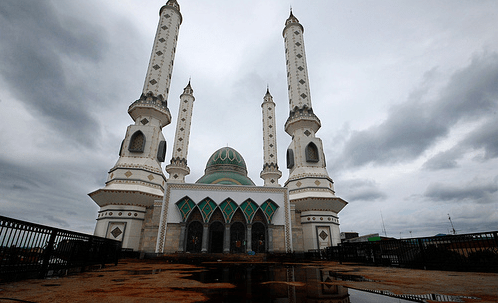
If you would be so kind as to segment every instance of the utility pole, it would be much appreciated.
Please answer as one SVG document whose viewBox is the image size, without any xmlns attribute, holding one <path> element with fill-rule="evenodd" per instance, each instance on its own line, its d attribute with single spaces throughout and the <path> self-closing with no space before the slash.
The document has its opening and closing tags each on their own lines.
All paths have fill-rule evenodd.
<svg viewBox="0 0 498 303">
<path fill-rule="evenodd" d="M 452 222 L 450 215 L 448 213 L 448 218 L 450 222 L 452 228 L 452 232 L 455 236 L 456 235 L 456 231 Z"/>
<path fill-rule="evenodd" d="M 387 234 L 383 218 L 382 213 L 381 211 L 380 211 L 382 223 L 382 228 L 383 228 L 382 232 L 383 231 L 385 236 L 387 237 Z"/>
</svg>

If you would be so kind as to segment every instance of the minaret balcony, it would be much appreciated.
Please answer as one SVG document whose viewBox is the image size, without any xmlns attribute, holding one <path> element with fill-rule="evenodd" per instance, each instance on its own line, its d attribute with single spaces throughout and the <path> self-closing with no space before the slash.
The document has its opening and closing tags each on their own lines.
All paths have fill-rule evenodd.
<svg viewBox="0 0 498 303">
<path fill-rule="evenodd" d="M 295 108 L 291 111 L 288 119 L 285 124 L 285 131 L 290 135 L 292 135 L 296 129 L 307 128 L 312 129 L 315 133 L 321 128 L 321 123 L 318 117 L 314 114 L 312 109 L 305 106 L 302 108 Z"/>
<path fill-rule="evenodd" d="M 160 94 L 158 98 L 150 93 L 146 95 L 142 94 L 140 98 L 130 105 L 128 111 L 129 115 L 135 120 L 140 117 L 147 116 L 155 118 L 159 120 L 161 127 L 168 125 L 171 121 L 171 115 L 166 102 Z"/>
</svg>

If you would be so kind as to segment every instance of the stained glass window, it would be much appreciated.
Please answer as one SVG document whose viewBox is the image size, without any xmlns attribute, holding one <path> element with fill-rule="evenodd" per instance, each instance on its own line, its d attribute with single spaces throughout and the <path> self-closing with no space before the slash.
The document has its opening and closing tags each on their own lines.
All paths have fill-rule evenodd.
<svg viewBox="0 0 498 303">
<path fill-rule="evenodd" d="M 188 197 L 184 197 L 184 198 L 177 202 L 176 205 L 178 208 L 182 216 L 182 221 L 185 222 L 187 217 L 195 206 L 195 203 Z"/>
<path fill-rule="evenodd" d="M 237 208 L 237 204 L 232 200 L 228 198 L 220 204 L 220 208 L 222 212 L 226 222 L 229 223 L 231 220 Z"/>
<path fill-rule="evenodd" d="M 209 220 L 214 211 L 217 206 L 215 202 L 214 202 L 209 198 L 205 198 L 205 199 L 201 201 L 198 205 L 204 220 L 204 222 L 209 222 Z"/>
<path fill-rule="evenodd" d="M 255 202 L 249 199 L 242 203 L 240 207 L 245 216 L 247 220 L 247 222 L 251 222 L 253 217 L 255 214 L 257 210 L 258 206 Z"/>
<path fill-rule="evenodd" d="M 275 213 L 278 208 L 278 206 L 276 203 L 269 199 L 261 205 L 261 208 L 267 219 L 270 224 L 272 221 L 272 219 Z"/>
</svg>

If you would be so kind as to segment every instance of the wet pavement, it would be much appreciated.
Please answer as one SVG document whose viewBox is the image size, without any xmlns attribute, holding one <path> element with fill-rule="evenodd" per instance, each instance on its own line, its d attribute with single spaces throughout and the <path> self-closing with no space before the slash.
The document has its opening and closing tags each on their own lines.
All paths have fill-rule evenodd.
<svg viewBox="0 0 498 303">
<path fill-rule="evenodd" d="M 0 302 L 121 302 L 309 302 L 359 303 L 374 302 L 498 302 L 498 274 L 431 271 L 380 267 L 371 267 L 354 264 L 340 264 L 333 262 L 313 262 L 291 263 L 262 262 L 261 260 L 225 261 L 204 262 L 197 264 L 181 264 L 173 263 L 169 260 L 130 260 L 122 260 L 118 265 L 82 273 L 72 274 L 64 277 L 41 280 L 37 279 L 8 283 L 0 283 Z"/>
<path fill-rule="evenodd" d="M 401 303 L 408 302 L 464 302 L 481 301 L 480 298 L 467 296 L 453 296 L 434 294 L 417 295 L 411 294 L 396 294 L 389 291 L 381 291 L 362 289 L 353 289 L 340 285 L 343 281 L 364 282 L 376 282 L 359 275 L 340 273 L 318 265 L 312 266 L 307 265 L 277 264 L 205 264 L 206 270 L 194 273 L 188 278 L 204 283 L 230 283 L 236 286 L 232 288 L 203 289 L 201 290 L 209 299 L 205 302 L 323 302 L 339 303 L 346 302 L 356 303 L 369 302 L 397 302 Z"/>
</svg>

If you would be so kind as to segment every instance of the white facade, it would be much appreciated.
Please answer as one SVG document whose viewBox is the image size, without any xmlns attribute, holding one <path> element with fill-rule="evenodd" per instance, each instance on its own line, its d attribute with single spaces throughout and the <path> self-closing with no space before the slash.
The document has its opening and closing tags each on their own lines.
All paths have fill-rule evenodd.
<svg viewBox="0 0 498 303">
<path fill-rule="evenodd" d="M 182 215 L 178 202 L 187 197 L 197 204 L 208 198 L 216 204 L 215 208 L 208 214 L 212 215 L 218 208 L 223 215 L 222 220 L 225 227 L 223 253 L 230 253 L 230 223 L 234 220 L 222 210 L 222 202 L 232 200 L 239 211 L 246 201 L 254 202 L 258 209 L 251 214 L 244 215 L 246 230 L 246 243 L 245 252 L 255 249 L 251 245 L 251 227 L 254 223 L 254 216 L 259 212 L 263 212 L 265 202 L 271 201 L 277 208 L 273 214 L 264 216 L 266 231 L 267 252 L 277 252 L 281 253 L 292 252 L 292 241 L 290 211 L 290 205 L 288 199 L 288 192 L 285 188 L 279 187 L 246 186 L 230 185 L 205 184 L 168 184 L 163 202 L 156 249 L 156 253 L 164 253 L 185 252 L 187 246 L 184 240 L 188 240 L 185 219 Z M 209 238 L 203 239 L 202 252 L 209 252 Z M 205 228 L 204 235 L 208 236 L 208 222 L 204 223 Z M 210 221 L 209 217 L 206 221 Z"/>
</svg>

